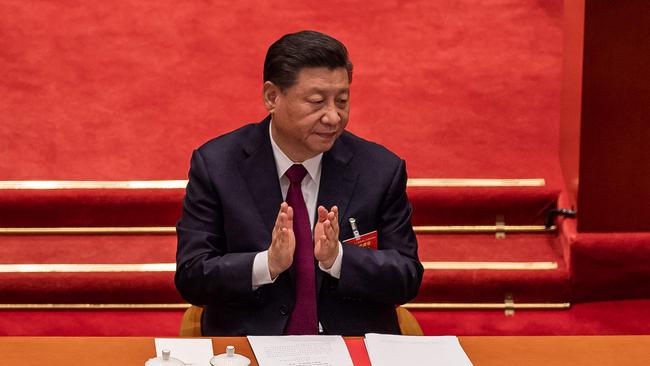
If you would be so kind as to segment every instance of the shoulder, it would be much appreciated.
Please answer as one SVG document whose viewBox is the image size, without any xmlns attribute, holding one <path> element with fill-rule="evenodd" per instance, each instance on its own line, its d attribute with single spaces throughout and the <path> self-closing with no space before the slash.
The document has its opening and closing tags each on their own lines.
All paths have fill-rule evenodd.
<svg viewBox="0 0 650 366">
<path fill-rule="evenodd" d="M 264 131 L 268 131 L 268 122 L 266 120 L 256 123 L 249 123 L 237 129 L 214 138 L 206 142 L 196 149 L 204 159 L 231 159 L 243 153 L 246 146 L 255 146 L 261 144 L 266 136 Z"/>
<path fill-rule="evenodd" d="M 377 197 L 380 202 L 400 196 L 406 189 L 407 174 L 405 161 L 393 152 L 381 145 L 377 143 L 363 139 L 351 133 L 343 133 L 340 138 L 342 149 L 346 149 L 350 159 L 348 165 L 347 171 L 357 176 L 358 183 L 363 189 L 363 195 L 366 197 Z"/>
</svg>

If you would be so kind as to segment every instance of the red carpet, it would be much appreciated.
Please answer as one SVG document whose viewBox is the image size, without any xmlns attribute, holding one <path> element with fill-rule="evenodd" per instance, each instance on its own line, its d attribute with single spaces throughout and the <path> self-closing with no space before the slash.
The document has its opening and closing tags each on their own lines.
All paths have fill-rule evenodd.
<svg viewBox="0 0 650 366">
<path fill-rule="evenodd" d="M 648 334 L 648 324 L 650 320 L 650 300 L 626 300 L 621 301 L 595 302 L 575 305 L 569 310 L 524 310 L 516 311 L 514 316 L 506 317 L 502 311 L 473 311 L 469 310 L 449 311 L 413 311 L 421 325 L 425 335 L 577 335 L 620 334 Z M 131 311 L 127 310 L 85 311 L 2 311 L 0 318 L 0 335 L 38 335 L 135 336 L 178 336 L 179 327 L 182 311 Z"/>
<path fill-rule="evenodd" d="M 349 48 L 355 67 L 349 130 L 384 144 L 406 159 L 411 177 L 546 178 L 551 187 L 561 187 L 557 158 L 561 60 L 561 1 L 536 1 L 532 0 L 372 2 L 330 1 L 316 5 L 301 1 L 286 1 L 281 4 L 262 1 L 148 2 L 121 0 L 110 2 L 31 2 L 3 0 L 0 15 L 0 87 L 0 180 L 53 179 L 111 180 L 176 179 L 186 177 L 191 150 L 208 139 L 245 123 L 261 120 L 265 115 L 261 100 L 261 67 L 266 47 L 280 35 L 305 28 L 320 30 L 340 38 Z"/>
<path fill-rule="evenodd" d="M 408 187 L 407 192 L 413 207 L 413 225 L 495 225 L 497 215 L 503 216 L 505 223 L 509 225 L 543 225 L 546 214 L 551 209 L 556 207 L 559 191 L 545 187 L 443 187 L 439 188 L 423 187 Z"/>
<path fill-rule="evenodd" d="M 181 212 L 184 189 L 84 189 L 28 190 L 0 189 L 0 221 L 4 227 L 127 226 L 174 226 Z M 429 187 L 408 187 L 407 192 L 413 208 L 413 225 L 494 225 L 498 214 L 503 216 L 507 225 L 542 225 L 547 211 L 555 207 L 559 192 L 555 189 L 542 187 L 446 187 L 433 189 Z"/>
<path fill-rule="evenodd" d="M 650 300 L 625 300 L 576 304 L 569 310 L 528 310 L 516 311 L 514 316 L 506 317 L 503 311 L 437 311 L 415 312 L 414 314 L 421 324 L 426 335 L 568 335 L 649 334 L 648 324 L 650 320 Z"/>
<path fill-rule="evenodd" d="M 108 310 L 104 311 L 82 310 L 58 310 L 36 311 L 0 311 L 0 336 L 8 335 L 19 336 L 67 336 L 71 335 L 80 336 L 152 336 L 165 337 L 178 336 L 183 312 L 179 310 L 148 310 L 144 311 L 132 310 Z"/>
<path fill-rule="evenodd" d="M 505 294 L 511 294 L 516 302 L 541 303 L 570 301 L 570 272 L 562 256 L 562 249 L 556 234 L 507 234 L 507 239 L 495 239 L 495 234 L 470 234 L 448 235 L 418 235 L 420 260 L 424 262 L 433 261 L 468 262 L 557 262 L 557 268 L 541 270 L 448 269 L 426 270 L 416 302 L 461 303 L 503 303 Z"/>
</svg>

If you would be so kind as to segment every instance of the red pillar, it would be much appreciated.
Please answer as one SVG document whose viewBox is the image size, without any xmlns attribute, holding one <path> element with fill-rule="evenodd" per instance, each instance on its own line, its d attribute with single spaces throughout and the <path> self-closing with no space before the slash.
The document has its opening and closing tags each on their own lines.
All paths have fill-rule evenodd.
<svg viewBox="0 0 650 366">
<path fill-rule="evenodd" d="M 565 0 L 564 59 L 560 159 L 571 202 L 578 212 L 578 232 L 650 232 L 650 1 L 642 0 L 608 1 L 600 0 Z"/>
</svg>

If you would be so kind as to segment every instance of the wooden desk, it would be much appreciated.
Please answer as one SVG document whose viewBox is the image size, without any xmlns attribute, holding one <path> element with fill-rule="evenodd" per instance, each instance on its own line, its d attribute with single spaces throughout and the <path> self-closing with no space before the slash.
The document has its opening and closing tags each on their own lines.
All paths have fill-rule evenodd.
<svg viewBox="0 0 650 366">
<path fill-rule="evenodd" d="M 587 365 L 591 366 L 612 365 L 634 365 L 645 366 L 650 365 L 650 336 L 555 336 L 523 337 L 459 337 L 463 347 L 475 366 L 508 365 L 544 366 L 563 365 Z M 93 366 L 140 366 L 155 353 L 153 338 L 145 337 L 0 337 L 0 364 L 4 365 Z M 215 353 L 222 353 L 226 345 L 233 344 L 239 353 L 243 354 L 253 360 L 252 366 L 257 364 L 246 338 L 241 337 L 212 338 Z M 361 338 L 351 338 L 346 340 L 356 366 L 369 366 Z"/>
</svg>

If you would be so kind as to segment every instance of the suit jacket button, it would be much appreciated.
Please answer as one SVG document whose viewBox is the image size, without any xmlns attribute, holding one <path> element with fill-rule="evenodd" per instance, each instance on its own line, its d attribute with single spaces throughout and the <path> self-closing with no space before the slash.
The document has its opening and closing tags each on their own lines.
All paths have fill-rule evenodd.
<svg viewBox="0 0 650 366">
<path fill-rule="evenodd" d="M 282 305 L 280 308 L 280 313 L 283 315 L 287 315 L 288 313 L 288 307 L 286 305 Z"/>
</svg>

